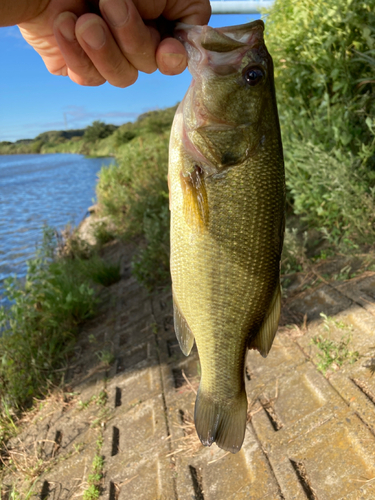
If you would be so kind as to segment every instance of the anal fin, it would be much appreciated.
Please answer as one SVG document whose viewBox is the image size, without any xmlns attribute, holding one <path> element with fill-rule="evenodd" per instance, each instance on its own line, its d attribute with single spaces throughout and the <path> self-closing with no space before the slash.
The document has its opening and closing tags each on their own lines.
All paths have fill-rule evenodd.
<svg viewBox="0 0 375 500">
<path fill-rule="evenodd" d="M 279 283 L 276 288 L 269 308 L 261 326 L 255 337 L 250 339 L 248 346 L 249 349 L 257 349 L 263 357 L 267 357 L 270 350 L 278 328 L 281 308 L 281 289 Z"/>
<path fill-rule="evenodd" d="M 181 349 L 184 355 L 188 356 L 190 353 L 194 343 L 194 336 L 189 327 L 176 302 L 175 298 L 173 298 L 174 324 L 175 333 Z"/>
</svg>

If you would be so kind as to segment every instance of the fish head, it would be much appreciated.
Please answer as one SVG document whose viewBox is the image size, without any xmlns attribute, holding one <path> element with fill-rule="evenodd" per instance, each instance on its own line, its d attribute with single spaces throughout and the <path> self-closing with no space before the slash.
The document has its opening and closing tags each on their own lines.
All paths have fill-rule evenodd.
<svg viewBox="0 0 375 500">
<path fill-rule="evenodd" d="M 278 120 L 274 88 L 273 67 L 272 59 L 266 48 L 263 38 L 264 25 L 263 21 L 258 20 L 244 25 L 215 29 L 208 26 L 195 26 L 177 25 L 176 36 L 184 45 L 188 54 L 188 66 L 193 78 L 192 82 L 183 103 L 185 133 L 187 148 L 206 158 L 208 164 L 217 172 L 242 162 L 257 151 L 272 131 L 278 132 Z"/>
</svg>

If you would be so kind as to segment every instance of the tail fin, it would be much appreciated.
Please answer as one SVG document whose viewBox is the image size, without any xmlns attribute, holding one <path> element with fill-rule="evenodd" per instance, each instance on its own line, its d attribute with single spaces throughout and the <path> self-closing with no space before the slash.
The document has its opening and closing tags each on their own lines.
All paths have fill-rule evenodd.
<svg viewBox="0 0 375 500">
<path fill-rule="evenodd" d="M 244 388 L 237 398 L 229 401 L 215 401 L 210 394 L 206 394 L 199 389 L 196 400 L 194 417 L 197 433 L 203 445 L 210 446 L 214 441 L 221 448 L 232 453 L 237 453 L 241 448 L 244 438 L 246 426 L 247 414 L 247 397 Z"/>
</svg>

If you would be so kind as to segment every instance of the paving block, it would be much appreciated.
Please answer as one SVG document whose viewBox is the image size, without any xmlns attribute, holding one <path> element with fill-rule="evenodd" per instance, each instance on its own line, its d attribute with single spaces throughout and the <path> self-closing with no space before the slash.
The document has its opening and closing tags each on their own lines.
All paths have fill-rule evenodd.
<svg viewBox="0 0 375 500">
<path fill-rule="evenodd" d="M 106 482 L 100 498 L 103 500 L 174 500 L 176 497 L 174 491 L 174 486 L 172 481 L 166 482 L 164 467 L 155 458 L 154 460 L 142 461 L 135 467 L 131 469 L 124 469 L 122 473 Z"/>
<path fill-rule="evenodd" d="M 76 379 L 69 380 L 69 384 L 72 388 L 74 392 L 79 392 L 79 397 L 83 400 L 87 400 L 91 398 L 91 396 L 100 391 L 104 386 L 104 382 L 107 376 L 108 367 L 104 365 L 100 365 L 99 362 L 97 365 L 90 369 L 85 373 L 81 374 Z"/>
<path fill-rule="evenodd" d="M 70 416 L 65 416 L 49 428 L 43 447 L 43 455 L 49 459 L 55 456 L 69 452 L 74 446 L 81 448 L 85 448 L 96 440 L 97 431 L 90 426 L 93 420 L 92 412 L 89 416 L 86 411 L 86 414 L 83 419 L 81 414 L 77 419 L 77 414 Z"/>
<path fill-rule="evenodd" d="M 130 347 L 119 352 L 115 363 L 111 369 L 110 375 L 113 376 L 116 374 L 123 373 L 125 374 L 159 364 L 159 361 L 154 337 L 149 337 L 148 340 Z"/>
<path fill-rule="evenodd" d="M 264 383 L 271 379 L 278 378 L 285 370 L 289 370 L 298 365 L 306 361 L 306 357 L 296 343 L 283 334 L 278 334 L 276 337 L 270 352 L 266 358 L 262 357 L 258 351 L 252 350 L 248 351 L 245 376 L 248 381 L 253 379 L 260 378 Z"/>
<path fill-rule="evenodd" d="M 339 409 L 346 408 L 345 403 L 324 377 L 316 371 L 312 363 L 307 362 L 296 367 L 291 372 L 285 372 L 283 376 L 266 384 L 262 384 L 255 380 L 253 384 L 249 383 L 248 397 L 252 401 L 259 399 L 265 410 L 254 414 L 252 421 L 257 434 L 263 445 L 278 446 L 283 442 L 293 439 L 298 435 L 308 433 L 312 429 L 319 425 Z"/>
<path fill-rule="evenodd" d="M 135 405 L 154 397 L 162 392 L 160 369 L 159 365 L 154 366 L 132 371 L 126 374 L 120 373 L 113 377 L 108 383 L 106 388 L 108 395 L 108 405 L 112 408 L 116 408 L 120 407 L 125 411 Z"/>
<path fill-rule="evenodd" d="M 375 382 L 368 373 L 362 373 L 362 370 L 357 368 L 344 372 L 340 371 L 334 374 L 330 378 L 330 382 L 350 407 L 373 432 L 375 435 Z"/>
<path fill-rule="evenodd" d="M 188 500 L 192 498 L 208 500 L 225 500 L 229 498 L 240 500 L 250 499 L 255 500 L 266 499 L 281 499 L 279 487 L 266 457 L 260 448 L 254 433 L 250 426 L 246 432 L 244 443 L 242 448 L 236 455 L 223 451 L 214 444 L 208 448 L 201 446 L 195 454 L 189 449 L 179 453 L 179 437 L 172 443 L 177 451 L 175 455 L 177 476 L 176 480 L 177 496 L 179 500 Z M 195 436 L 196 441 L 199 437 Z"/>
<path fill-rule="evenodd" d="M 308 438 L 301 436 L 286 446 L 286 452 L 289 459 L 296 464 L 303 467 L 306 482 L 315 493 L 319 500 L 334 500 L 339 499 L 362 486 L 359 481 L 364 478 L 369 479 L 375 477 L 375 437 L 363 424 L 358 417 L 349 410 L 336 413 L 334 417 L 309 434 Z"/>
<path fill-rule="evenodd" d="M 90 446 L 82 449 L 81 453 L 76 453 L 67 457 L 61 457 L 59 464 L 50 471 L 43 473 L 40 477 L 38 484 L 40 488 L 38 494 L 35 498 L 55 499 L 62 500 L 69 500 L 73 498 L 82 498 L 84 492 L 88 486 L 87 480 L 96 451 L 95 443 Z"/>
<path fill-rule="evenodd" d="M 141 459 L 147 459 L 154 454 L 156 457 L 160 451 L 168 454 L 168 447 L 166 443 L 166 439 L 168 435 L 166 424 L 162 394 L 152 398 L 131 408 L 124 412 L 121 407 L 116 409 L 114 414 L 107 426 L 104 435 L 103 453 L 113 464 L 114 470 L 117 470 L 119 463 L 124 464 L 130 464 Z"/>
<path fill-rule="evenodd" d="M 309 321 L 316 319 L 319 319 L 321 311 L 328 316 L 333 316 L 346 309 L 352 305 L 352 301 L 348 298 L 344 296 L 336 290 L 331 285 L 322 285 L 311 293 L 311 290 L 307 290 L 302 294 L 293 300 L 290 306 L 290 310 L 305 314 L 306 313 Z"/>
<path fill-rule="evenodd" d="M 373 275 L 363 278 L 363 277 L 352 279 L 343 283 L 335 283 L 335 287 L 339 292 L 363 307 L 365 309 L 371 314 L 375 316 L 375 276 Z"/>
<path fill-rule="evenodd" d="M 162 395 L 158 396 L 134 407 L 125 413 L 125 419 L 121 408 L 117 408 L 114 416 L 108 424 L 104 434 L 104 442 L 102 450 L 106 461 L 106 474 L 108 494 L 111 495 L 114 488 L 120 493 L 115 498 L 137 499 L 141 498 L 147 500 L 163 498 L 174 499 L 173 465 L 168 457 L 170 446 L 167 439 L 168 435 Z"/>
<path fill-rule="evenodd" d="M 285 499 L 303 499 L 307 497 L 312 499 L 327 500 L 338 500 L 352 491 L 358 490 L 364 485 L 359 481 L 364 478 L 371 479 L 375 475 L 374 446 L 375 442 L 373 434 L 362 423 L 359 418 L 348 409 L 343 409 L 334 414 L 307 432 L 291 439 L 266 444 L 265 449 Z"/>
<path fill-rule="evenodd" d="M 119 351 L 125 351 L 129 348 L 146 341 L 154 340 L 153 325 L 153 318 L 150 316 L 143 316 L 141 320 L 135 323 L 128 327 L 123 328 L 119 333 L 119 337 L 118 346 Z"/>
<path fill-rule="evenodd" d="M 355 490 L 348 494 L 340 498 L 340 500 L 371 500 L 375 499 L 375 480 L 371 479 L 365 479 L 358 480 L 358 484 L 364 484 L 357 490 Z"/>
</svg>

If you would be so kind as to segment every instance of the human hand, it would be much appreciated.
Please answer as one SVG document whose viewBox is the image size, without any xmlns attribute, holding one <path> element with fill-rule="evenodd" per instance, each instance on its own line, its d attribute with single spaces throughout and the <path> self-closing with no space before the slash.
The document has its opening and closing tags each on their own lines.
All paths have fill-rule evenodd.
<svg viewBox="0 0 375 500">
<path fill-rule="evenodd" d="M 81 85 L 97 86 L 107 81 L 112 85 L 123 88 L 133 84 L 137 79 L 139 70 L 150 74 L 158 68 L 163 74 L 170 75 L 180 74 L 186 67 L 187 61 L 185 49 L 181 43 L 172 37 L 163 38 L 161 31 L 162 21 L 179 21 L 189 24 L 207 24 L 211 13 L 209 0 L 90 0 L 45 0 L 48 2 L 44 10 L 33 18 L 19 24 L 20 31 L 25 39 L 41 56 L 47 68 L 52 74 L 69 76 L 71 80 Z"/>
</svg>

